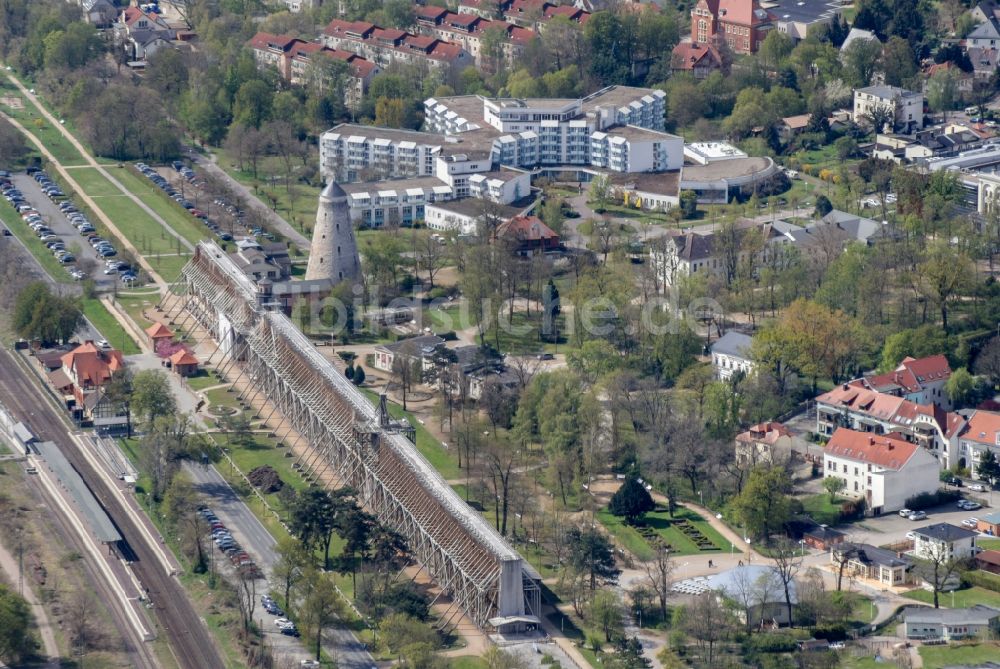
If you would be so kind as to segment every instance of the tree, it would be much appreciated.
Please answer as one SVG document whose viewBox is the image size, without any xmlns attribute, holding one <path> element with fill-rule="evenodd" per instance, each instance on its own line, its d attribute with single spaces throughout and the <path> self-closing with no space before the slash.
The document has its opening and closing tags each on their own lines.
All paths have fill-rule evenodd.
<svg viewBox="0 0 1000 669">
<path fill-rule="evenodd" d="M 383 127 L 401 128 L 407 125 L 406 121 L 407 117 L 406 101 L 402 99 L 381 97 L 377 99 L 375 109 L 376 114 L 375 119 L 375 125 Z"/>
<path fill-rule="evenodd" d="M 878 67 L 882 52 L 882 43 L 876 40 L 855 39 L 844 49 L 841 56 L 844 66 L 844 77 L 848 84 L 855 88 L 869 85 Z"/>
<path fill-rule="evenodd" d="M 19 336 L 28 339 L 38 339 L 45 343 L 67 341 L 76 331 L 82 321 L 82 312 L 76 300 L 68 297 L 60 297 L 53 294 L 45 283 L 39 281 L 28 284 L 17 297 L 14 308 L 13 325 Z"/>
<path fill-rule="evenodd" d="M 28 153 L 28 149 L 25 138 L 19 131 L 4 118 L 0 118 L 0 164 L 12 166 L 20 165 L 23 159 Z"/>
<path fill-rule="evenodd" d="M 416 344 L 410 341 L 404 341 L 394 354 L 391 368 L 393 376 L 401 392 L 403 410 L 407 411 L 407 397 L 414 384 L 418 383 L 420 379 L 421 358 L 419 349 Z"/>
<path fill-rule="evenodd" d="M 575 570 L 583 574 L 588 578 L 591 592 L 596 589 L 598 577 L 607 582 L 615 582 L 620 572 L 615 563 L 612 544 L 606 536 L 594 528 L 573 528 L 567 534 L 566 538 L 570 553 L 569 557 L 570 563 Z"/>
<path fill-rule="evenodd" d="M 158 418 L 174 415 L 177 409 L 175 400 L 167 374 L 159 370 L 143 370 L 138 372 L 133 376 L 130 409 L 145 425 L 152 425 Z"/>
<path fill-rule="evenodd" d="M 31 632 L 34 622 L 28 603 L 20 596 L 8 587 L 0 584 L 0 660 L 10 665 L 19 664 L 36 650 L 37 644 Z"/>
<path fill-rule="evenodd" d="M 265 81 L 258 79 L 253 79 L 242 84 L 236 94 L 233 103 L 233 113 L 234 121 L 242 125 L 258 129 L 270 118 L 272 104 L 274 96 L 274 91 Z"/>
<path fill-rule="evenodd" d="M 671 591 L 673 574 L 675 565 L 670 557 L 670 550 L 662 542 L 658 542 L 654 547 L 653 559 L 641 563 L 648 582 L 658 598 L 661 618 L 665 620 L 667 615 L 667 601 Z"/>
<path fill-rule="evenodd" d="M 892 36 L 884 47 L 880 68 L 884 74 L 886 85 L 909 88 L 917 72 L 917 60 L 912 47 L 906 39 L 896 36 Z"/>
<path fill-rule="evenodd" d="M 868 122 L 877 133 L 884 132 L 887 126 L 890 131 L 894 128 L 895 120 L 895 113 L 892 107 L 888 105 L 880 104 L 871 107 L 864 115 L 864 120 Z"/>
<path fill-rule="evenodd" d="M 978 395 L 976 379 L 964 368 L 960 368 L 953 371 L 945 385 L 945 392 L 948 397 L 956 408 L 963 408 L 967 407 L 974 402 Z"/>
<path fill-rule="evenodd" d="M 822 217 L 827 215 L 833 210 L 833 206 L 829 199 L 824 195 L 819 195 L 816 200 L 815 211 L 817 216 Z"/>
<path fill-rule="evenodd" d="M 615 590 L 602 589 L 596 592 L 591 600 L 590 611 L 590 618 L 592 623 L 600 627 L 604 633 L 606 642 L 611 642 L 612 638 L 620 634 L 624 629 L 624 623 L 621 598 Z"/>
<path fill-rule="evenodd" d="M 728 638 L 734 626 L 732 618 L 722 605 L 718 598 L 711 596 L 699 596 L 689 605 L 684 608 L 682 614 L 682 624 L 685 631 L 698 641 L 701 646 L 706 649 L 706 666 L 714 666 L 714 650 L 716 644 Z"/>
<path fill-rule="evenodd" d="M 773 533 L 782 527 L 790 516 L 790 502 L 788 496 L 791 486 L 787 472 L 781 467 L 756 467 L 750 474 L 747 483 L 739 495 L 734 498 L 732 504 L 734 512 L 738 520 L 746 529 L 750 536 L 768 541 Z"/>
<path fill-rule="evenodd" d="M 792 600 L 792 591 L 794 587 L 794 580 L 802 566 L 803 557 L 796 543 L 787 538 L 781 538 L 772 550 L 771 555 L 774 562 L 774 570 L 781 587 L 786 606 L 787 617 L 790 625 L 794 624 Z"/>
<path fill-rule="evenodd" d="M 353 382 L 356 386 L 360 386 L 364 383 L 365 379 L 365 373 L 363 368 L 359 364 L 355 368 L 355 374 L 354 372 Z"/>
<path fill-rule="evenodd" d="M 963 563 L 963 559 L 956 556 L 952 553 L 950 542 L 942 541 L 927 542 L 921 556 L 924 560 L 923 564 L 918 568 L 922 571 L 924 580 L 932 586 L 934 608 L 939 608 L 939 593 L 947 586 L 949 581 L 954 577 Z"/>
<path fill-rule="evenodd" d="M 981 454 L 979 462 L 976 465 L 976 475 L 981 480 L 987 481 L 991 486 L 995 486 L 1000 479 L 1000 460 L 998 460 L 993 450 L 987 449 Z"/>
<path fill-rule="evenodd" d="M 612 497 L 609 504 L 609 512 L 618 517 L 624 517 L 627 524 L 634 525 L 646 513 L 654 509 L 655 505 L 651 496 L 644 486 L 632 477 L 628 477 L 625 482 L 615 493 Z"/>
<path fill-rule="evenodd" d="M 837 154 L 838 160 L 842 162 L 852 157 L 858 153 L 858 146 L 857 141 L 852 137 L 848 136 L 844 136 L 837 139 L 834 144 Z"/>
<path fill-rule="evenodd" d="M 335 623 L 343 610 L 343 603 L 332 581 L 324 573 L 313 571 L 306 577 L 307 591 L 301 610 L 301 618 L 304 625 L 315 644 L 315 658 L 318 662 L 321 658 L 322 646 L 322 635 L 324 631 Z"/>
<path fill-rule="evenodd" d="M 1000 337 L 992 337 L 978 354 L 973 365 L 973 369 L 976 374 L 986 376 L 994 387 L 1000 382 Z"/>
<path fill-rule="evenodd" d="M 958 97 L 958 84 L 955 73 L 950 69 L 936 71 L 928 80 L 926 92 L 929 106 L 935 111 L 944 113 L 945 120 L 947 120 L 947 112 L 955 108 Z"/>
<path fill-rule="evenodd" d="M 680 204 L 679 203 L 680 209 L 685 219 L 693 219 L 697 213 L 697 194 L 693 191 L 685 190 L 680 192 L 679 198 Z"/>
<path fill-rule="evenodd" d="M 325 490 L 317 488 L 311 488 L 299 494 L 291 509 L 290 528 L 293 534 L 299 538 L 303 545 L 311 550 L 318 546 L 323 547 L 324 557 L 324 569 L 329 567 L 329 550 L 335 526 L 337 508 L 332 495 Z"/>
<path fill-rule="evenodd" d="M 498 439 L 495 435 L 483 452 L 486 476 L 494 502 L 494 508 L 497 530 L 506 537 L 510 502 L 511 489 L 515 474 L 513 470 L 519 452 L 515 443 L 505 436 Z"/>
<path fill-rule="evenodd" d="M 845 479 L 834 476 L 830 476 L 823 479 L 823 486 L 829 496 L 830 503 L 834 503 L 837 497 L 847 486 Z"/>
<path fill-rule="evenodd" d="M 920 291 L 930 300 L 938 305 L 943 330 L 948 331 L 948 315 L 951 302 L 972 286 L 974 279 L 974 269 L 971 259 L 960 250 L 950 246 L 949 241 L 941 239 L 930 243 L 922 262 L 917 269 L 920 279 Z"/>
<path fill-rule="evenodd" d="M 272 568 L 272 577 L 275 583 L 280 585 L 283 592 L 284 607 L 286 611 L 290 610 L 293 590 L 305 577 L 313 562 L 313 558 L 302 543 L 290 537 L 283 537 L 277 543 L 275 550 L 278 557 Z"/>
</svg>

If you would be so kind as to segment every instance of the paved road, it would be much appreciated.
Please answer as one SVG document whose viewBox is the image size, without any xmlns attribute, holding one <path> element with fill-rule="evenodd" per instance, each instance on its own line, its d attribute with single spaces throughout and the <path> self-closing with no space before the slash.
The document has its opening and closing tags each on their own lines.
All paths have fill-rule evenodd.
<svg viewBox="0 0 1000 669">
<path fill-rule="evenodd" d="M 232 190 L 243 198 L 249 206 L 264 215 L 272 228 L 284 236 L 293 244 L 307 253 L 310 248 L 310 240 L 292 226 L 284 219 L 271 209 L 256 196 L 251 189 L 234 179 L 224 170 L 217 165 L 215 153 L 208 157 L 202 155 L 193 150 L 189 150 L 189 156 L 197 167 L 205 172 L 210 173 L 226 182 Z"/>
<path fill-rule="evenodd" d="M 0 354 L 0 401 L 24 421 L 40 439 L 54 442 L 78 472 L 118 528 L 125 540 L 125 549 L 133 555 L 133 572 L 147 590 L 157 617 L 180 667 L 184 669 L 203 669 L 223 666 L 222 660 L 204 622 L 194 609 L 183 588 L 177 580 L 167 575 L 154 554 L 154 549 L 111 491 L 109 482 L 93 468 L 70 437 L 64 417 L 56 411 L 35 383 L 27 377 L 10 352 L 3 350 Z"/>
<path fill-rule="evenodd" d="M 269 578 L 277 558 L 274 550 L 276 541 L 244 502 L 235 493 L 215 467 L 186 463 L 185 468 L 197 490 L 209 499 L 207 503 Z M 367 669 L 375 666 L 374 659 L 354 634 L 346 628 L 336 628 L 327 631 L 324 637 L 324 649 L 337 660 L 337 665 L 343 669 Z M 306 659 L 310 656 L 302 650 L 302 644 L 288 637 L 273 632 L 270 642 L 278 654 L 286 653 L 297 659 Z M 275 630 L 274 617 L 259 609 L 255 614 L 255 618 L 262 621 L 262 628 L 269 633 Z M 266 592 L 266 583 L 258 584 L 258 592 Z M 221 555 L 216 549 L 216 559 Z M 224 463 L 218 466 L 229 466 Z"/>
<path fill-rule="evenodd" d="M 85 272 L 90 264 L 89 278 L 93 279 L 97 285 L 98 291 L 111 290 L 117 280 L 117 275 L 103 275 L 105 264 L 93 248 L 52 201 L 48 198 L 34 179 L 26 174 L 15 174 L 12 181 L 24 194 L 29 203 L 39 212 L 46 223 L 65 243 L 67 249 L 77 257 L 77 266 Z M 28 232 L 32 232 L 22 220 L 22 224 Z"/>
</svg>

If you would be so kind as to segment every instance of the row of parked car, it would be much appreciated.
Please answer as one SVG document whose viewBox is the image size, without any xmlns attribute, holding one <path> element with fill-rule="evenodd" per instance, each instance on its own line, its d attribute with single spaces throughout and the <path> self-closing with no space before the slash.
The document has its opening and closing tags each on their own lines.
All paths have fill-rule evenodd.
<svg viewBox="0 0 1000 669">
<path fill-rule="evenodd" d="M 227 232 L 222 231 L 218 225 L 210 221 L 206 213 L 198 209 L 172 186 L 169 181 L 153 169 L 144 163 L 136 163 L 136 167 L 139 171 L 179 204 L 187 210 L 191 215 L 200 220 L 217 236 L 224 241 L 232 241 L 232 235 Z M 174 161 L 173 166 L 177 171 L 184 170 L 182 174 L 196 187 L 203 188 L 203 183 L 197 179 L 193 171 L 178 161 Z"/>
<path fill-rule="evenodd" d="M 9 172 L 0 177 L 0 192 L 3 196 L 18 212 L 26 224 L 60 263 L 67 266 L 68 272 L 77 280 L 84 278 L 85 274 L 79 269 L 71 264 L 76 262 L 76 257 L 66 249 L 65 243 L 55 234 L 32 204 L 27 201 L 22 191 L 12 184 Z M 51 198 L 63 197 L 62 192 L 43 171 L 35 171 L 33 175 L 42 187 L 44 192 Z M 6 235 L 10 232 L 5 230 Z"/>
<path fill-rule="evenodd" d="M 267 613 L 276 616 L 275 623 L 281 633 L 290 636 L 298 637 L 300 634 L 296 627 L 294 622 L 285 617 L 284 612 L 271 596 L 265 595 L 261 597 L 261 604 Z"/>
<path fill-rule="evenodd" d="M 212 510 L 206 507 L 202 507 L 197 511 L 209 525 L 212 538 L 218 549 L 227 555 L 239 574 L 246 578 L 261 578 L 261 573 L 259 568 L 250 556 L 233 537 L 231 533 Z"/>
<path fill-rule="evenodd" d="M 174 161 L 171 166 L 185 179 L 195 187 L 201 190 L 205 188 L 204 181 L 198 176 L 196 172 L 179 161 Z M 244 218 L 244 213 L 240 208 L 220 197 L 216 197 L 213 201 L 214 205 L 220 209 L 225 211 L 233 217 L 238 225 L 243 226 Z M 208 216 L 196 209 L 191 212 L 201 218 L 212 231 L 224 241 L 228 241 L 233 238 L 230 233 L 221 231 L 218 225 L 209 220 Z M 255 237 L 261 236 L 273 241 L 274 235 L 260 227 L 252 227 L 246 226 L 246 232 Z"/>
</svg>

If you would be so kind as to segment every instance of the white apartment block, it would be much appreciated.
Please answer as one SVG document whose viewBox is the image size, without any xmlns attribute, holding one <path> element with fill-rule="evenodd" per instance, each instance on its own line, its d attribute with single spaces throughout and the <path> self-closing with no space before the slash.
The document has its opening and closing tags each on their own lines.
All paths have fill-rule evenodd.
<svg viewBox="0 0 1000 669">
<path fill-rule="evenodd" d="M 913 554 L 922 559 L 946 561 L 971 557 L 976 554 L 976 542 L 977 532 L 946 523 L 939 523 L 923 527 L 913 531 L 915 536 Z"/>
<path fill-rule="evenodd" d="M 319 140 L 320 169 L 324 176 L 340 182 L 375 181 L 393 178 L 410 178 L 436 175 L 436 161 L 443 143 L 441 135 L 413 131 L 389 129 L 349 124 L 341 124 L 324 133 Z"/>
<path fill-rule="evenodd" d="M 923 94 L 892 86 L 878 85 L 854 90 L 854 97 L 853 118 L 856 123 L 867 123 L 867 116 L 873 109 L 885 106 L 893 110 L 894 116 L 894 130 L 902 130 L 906 132 L 911 132 L 923 127 L 924 114 L 923 110 L 924 98 Z"/>
<path fill-rule="evenodd" d="M 939 485 L 939 466 L 937 460 L 927 451 L 895 434 L 879 435 L 840 428 L 833 435 L 824 450 L 824 478 L 838 477 L 847 483 L 843 495 L 865 500 L 867 515 L 877 515 L 894 512 L 904 508 L 907 499 L 919 494 L 935 492 Z"/>
</svg>

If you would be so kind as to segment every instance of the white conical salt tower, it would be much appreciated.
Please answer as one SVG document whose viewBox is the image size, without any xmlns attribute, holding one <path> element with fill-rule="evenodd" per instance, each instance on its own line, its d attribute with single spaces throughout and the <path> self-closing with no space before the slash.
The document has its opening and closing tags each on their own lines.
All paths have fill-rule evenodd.
<svg viewBox="0 0 1000 669">
<path fill-rule="evenodd" d="M 360 276 L 360 262 L 349 210 L 347 194 L 336 182 L 331 181 L 321 193 L 305 278 L 306 280 L 329 279 L 335 284 L 345 281 L 356 283 Z"/>
</svg>

